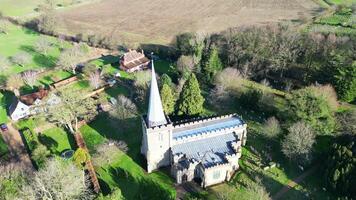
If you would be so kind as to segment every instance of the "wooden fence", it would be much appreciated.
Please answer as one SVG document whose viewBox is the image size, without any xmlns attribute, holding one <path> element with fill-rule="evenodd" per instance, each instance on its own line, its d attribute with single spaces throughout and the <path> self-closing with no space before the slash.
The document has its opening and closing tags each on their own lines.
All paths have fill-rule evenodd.
<svg viewBox="0 0 356 200">
<path fill-rule="evenodd" d="M 97 178 L 96 173 L 91 160 L 89 159 L 86 163 L 86 167 L 88 171 L 90 178 L 91 182 L 93 185 L 94 192 L 99 193 L 100 191 L 100 187 L 99 182 Z M 75 135 L 74 133 L 75 140 L 78 147 L 83 149 L 87 152 L 89 153 L 89 152 L 86 145 L 84 140 L 80 132 L 78 131 Z"/>
</svg>

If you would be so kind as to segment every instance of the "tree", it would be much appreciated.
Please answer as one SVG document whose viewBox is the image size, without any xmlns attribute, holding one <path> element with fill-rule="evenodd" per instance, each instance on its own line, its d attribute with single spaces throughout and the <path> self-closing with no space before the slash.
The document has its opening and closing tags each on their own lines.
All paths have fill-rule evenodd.
<svg viewBox="0 0 356 200">
<path fill-rule="evenodd" d="M 6 88 L 7 88 L 12 91 L 14 92 L 15 96 L 19 96 L 20 95 L 19 90 L 20 87 L 24 84 L 20 75 L 16 74 L 12 75 L 10 75 L 7 80 L 6 83 Z"/>
<path fill-rule="evenodd" d="M 7 34 L 9 25 L 9 22 L 7 20 L 3 19 L 0 17 L 0 34 L 3 33 L 3 34 Z"/>
<path fill-rule="evenodd" d="M 95 72 L 94 72 L 89 75 L 89 80 L 91 87 L 95 88 L 93 89 L 98 89 L 101 84 L 101 80 L 100 73 L 99 71 Z"/>
<path fill-rule="evenodd" d="M 93 73 L 98 72 L 98 68 L 95 64 L 91 63 L 87 63 L 87 65 L 86 63 L 82 70 L 85 75 L 88 76 L 89 76 Z"/>
<path fill-rule="evenodd" d="M 31 158 L 35 161 L 39 168 L 42 168 L 44 165 L 46 161 L 48 156 L 50 155 L 50 151 L 48 150 L 46 146 L 40 143 L 39 142 L 37 146 L 36 144 L 36 147 L 32 152 Z"/>
<path fill-rule="evenodd" d="M 113 118 L 122 120 L 134 117 L 137 113 L 137 109 L 136 106 L 130 99 L 123 95 L 119 95 L 117 98 L 117 102 L 113 110 L 111 111 L 110 112 L 111 117 L 113 117 Z"/>
<path fill-rule="evenodd" d="M 356 61 L 352 61 L 354 62 L 352 64 L 342 63 L 338 64 L 335 68 L 334 66 L 335 73 L 334 78 L 334 84 L 336 88 L 338 94 L 340 98 L 341 99 L 348 102 L 351 102 L 356 99 Z M 340 60 L 343 58 L 339 58 Z"/>
<path fill-rule="evenodd" d="M 22 198 L 27 199 L 81 199 L 86 200 L 93 199 L 90 190 L 87 185 L 88 185 L 88 179 L 84 177 L 84 171 L 78 168 L 70 162 L 63 161 L 59 159 L 51 159 L 46 163 L 45 167 L 34 173 L 34 176 L 30 180 L 28 184 L 24 185 L 21 191 Z"/>
<path fill-rule="evenodd" d="M 149 83 L 151 79 L 151 72 L 150 70 L 146 70 L 144 71 L 139 71 L 134 74 L 135 85 L 141 88 L 147 89 L 149 85 Z"/>
<path fill-rule="evenodd" d="M 50 51 L 52 43 L 50 42 L 48 38 L 44 36 L 40 36 L 38 40 L 36 41 L 35 46 L 36 51 L 44 55 L 47 55 L 48 51 Z"/>
<path fill-rule="evenodd" d="M 3 71 L 7 70 L 10 66 L 10 62 L 9 61 L 7 58 L 7 57 L 0 55 L 0 70 Z"/>
<path fill-rule="evenodd" d="M 20 191 L 22 187 L 26 182 L 26 177 L 28 177 L 26 173 L 23 169 L 21 169 L 19 165 L 15 163 L 9 163 L 6 165 L 0 165 L 0 199 L 7 200 L 20 199 Z"/>
<path fill-rule="evenodd" d="M 123 151 L 125 154 L 128 150 L 127 144 L 123 141 L 118 141 L 111 140 L 99 145 L 96 149 L 96 151 L 94 155 L 93 156 L 92 160 L 95 166 L 101 166 L 108 165 L 114 162 L 117 158 L 119 156 L 123 154 Z"/>
<path fill-rule="evenodd" d="M 172 80 L 167 74 L 163 74 L 160 78 L 160 88 L 162 88 L 164 84 L 166 84 L 170 87 L 172 87 L 172 84 L 173 86 Z"/>
<path fill-rule="evenodd" d="M 356 110 L 352 110 L 354 111 L 349 111 L 343 112 L 338 114 L 337 118 L 339 125 L 340 132 L 346 134 L 351 134 L 356 135 Z"/>
<path fill-rule="evenodd" d="M 32 88 L 36 84 L 37 78 L 38 73 L 36 71 L 32 70 L 29 70 L 21 73 L 21 77 L 24 83 Z"/>
<path fill-rule="evenodd" d="M 206 63 L 204 64 L 203 68 L 206 79 L 210 82 L 212 81 L 217 73 L 222 70 L 223 66 L 218 54 L 219 53 L 217 47 L 213 46 L 210 50 L 210 54 L 208 59 Z"/>
<path fill-rule="evenodd" d="M 78 131 L 78 121 L 82 119 L 83 120 L 88 120 L 93 118 L 97 112 L 95 102 L 92 98 L 85 98 L 81 95 L 81 91 L 71 90 L 64 90 L 57 93 L 60 99 L 60 103 L 53 105 L 46 105 L 46 112 L 43 113 L 44 116 L 48 121 L 56 123 L 63 126 L 69 130 L 73 134 Z"/>
<path fill-rule="evenodd" d="M 60 55 L 58 60 L 57 65 L 61 67 L 64 70 L 72 70 L 72 73 L 75 74 L 77 65 L 82 59 L 84 54 L 83 53 L 80 49 L 80 48 L 76 46 L 69 49 L 64 50 Z"/>
<path fill-rule="evenodd" d="M 177 69 L 180 73 L 183 79 L 188 79 L 190 75 L 193 71 L 195 66 L 194 60 L 192 56 L 187 56 L 183 55 L 178 59 L 177 64 Z"/>
<path fill-rule="evenodd" d="M 197 79 L 194 73 L 191 74 L 191 75 L 184 85 L 181 93 L 180 96 L 178 104 L 178 114 L 181 115 L 190 115 L 188 116 L 196 115 L 202 113 L 204 109 L 203 106 L 205 100 L 201 93 L 198 80 Z"/>
<path fill-rule="evenodd" d="M 278 136 L 281 132 L 281 130 L 279 122 L 275 117 L 269 117 L 265 122 L 263 126 L 263 130 L 266 136 L 270 138 L 274 138 Z"/>
<path fill-rule="evenodd" d="M 246 184 L 246 188 L 247 196 L 246 200 L 248 199 L 263 200 L 269 200 L 271 199 L 269 194 L 266 190 L 262 184 L 261 178 L 257 177 L 255 179 L 255 182 L 249 182 Z"/>
<path fill-rule="evenodd" d="M 319 134 L 328 134 L 332 133 L 335 127 L 335 120 L 333 114 L 332 108 L 330 107 L 329 103 L 324 96 L 317 94 L 312 88 L 308 87 L 303 89 L 293 91 L 291 95 L 287 101 L 287 106 L 291 120 L 295 122 L 301 120 L 305 121 L 308 124 Z"/>
<path fill-rule="evenodd" d="M 311 127 L 303 122 L 301 121 L 296 123 L 295 123 L 288 129 L 288 133 L 282 142 L 282 151 L 286 157 L 300 163 L 301 164 L 307 164 L 311 159 L 311 155 L 312 147 L 315 141 L 315 136 L 313 131 Z"/>
<path fill-rule="evenodd" d="M 11 57 L 11 60 L 13 63 L 23 67 L 28 64 L 30 63 L 32 56 L 25 52 L 20 52 Z"/>
<path fill-rule="evenodd" d="M 242 82 L 242 78 L 240 73 L 237 69 L 228 67 L 230 68 L 226 68 L 222 71 L 217 74 L 215 78 L 215 85 L 219 87 L 221 87 L 225 89 L 236 89 L 240 88 Z"/>
<path fill-rule="evenodd" d="M 54 34 L 57 30 L 62 20 L 60 17 L 61 16 L 56 15 L 55 11 L 54 6 L 52 3 L 48 3 L 48 4 L 41 7 L 40 10 L 42 13 L 38 20 L 37 25 L 38 30 L 42 32 L 50 34 Z"/>
<path fill-rule="evenodd" d="M 166 114 L 172 114 L 174 112 L 175 104 L 175 99 L 172 90 L 170 86 L 166 84 L 164 84 L 160 92 L 160 93 L 162 97 L 162 102 L 163 108 Z"/>
<path fill-rule="evenodd" d="M 75 152 L 73 156 L 73 158 L 74 162 L 79 169 L 83 169 L 83 166 L 85 166 L 85 164 L 89 159 L 90 161 L 90 156 L 86 150 L 82 148 L 78 148 Z"/>
<path fill-rule="evenodd" d="M 356 192 L 354 189 L 356 182 L 356 152 L 355 154 L 356 136 L 354 135 L 344 135 L 339 138 L 337 138 L 336 142 L 333 144 L 328 156 L 325 173 L 326 175 L 326 183 L 328 187 L 332 190 L 339 196 L 345 197 L 341 199 L 349 199 L 347 197 L 351 198 L 356 196 Z"/>
</svg>

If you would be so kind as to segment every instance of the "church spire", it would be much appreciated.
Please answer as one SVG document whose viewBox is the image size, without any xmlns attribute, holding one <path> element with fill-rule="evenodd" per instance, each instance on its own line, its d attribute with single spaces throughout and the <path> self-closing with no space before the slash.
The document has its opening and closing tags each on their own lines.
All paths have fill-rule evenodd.
<svg viewBox="0 0 356 200">
<path fill-rule="evenodd" d="M 148 122 L 148 126 L 151 127 L 162 125 L 168 123 L 164 114 L 161 100 L 158 88 L 154 66 L 153 60 L 151 61 L 152 69 L 151 81 L 150 90 L 149 104 L 148 111 L 148 116 L 147 120 Z"/>
</svg>

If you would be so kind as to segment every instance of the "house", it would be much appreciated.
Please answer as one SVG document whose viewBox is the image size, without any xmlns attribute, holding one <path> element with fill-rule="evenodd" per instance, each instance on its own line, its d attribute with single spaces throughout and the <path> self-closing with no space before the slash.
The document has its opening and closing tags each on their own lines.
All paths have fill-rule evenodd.
<svg viewBox="0 0 356 200">
<path fill-rule="evenodd" d="M 127 52 L 121 57 L 120 62 L 120 69 L 127 72 L 131 73 L 137 71 L 145 69 L 148 65 L 150 61 L 145 55 L 143 51 L 139 52 L 135 50 L 130 50 Z"/>
<path fill-rule="evenodd" d="M 58 96 L 54 94 L 48 97 L 49 90 L 44 89 L 42 88 L 37 92 L 21 96 L 20 97 L 15 99 L 9 108 L 9 114 L 11 118 L 11 119 L 16 121 L 22 118 L 24 118 L 34 114 L 37 114 L 43 111 L 43 109 L 42 105 L 45 104 L 53 105 L 58 103 L 60 100 Z"/>
<path fill-rule="evenodd" d="M 142 139 L 141 153 L 146 157 L 147 163 L 147 170 L 149 173 L 161 167 L 170 166 L 171 174 L 175 179 L 178 184 L 188 181 L 196 180 L 203 188 L 209 186 L 230 180 L 234 173 L 239 167 L 238 161 L 241 156 L 241 147 L 246 144 L 247 132 L 247 124 L 236 114 L 206 118 L 200 118 L 187 121 L 181 121 L 173 122 L 164 114 L 156 79 L 153 63 L 152 64 L 152 77 L 151 81 L 148 114 L 142 117 L 143 136 Z"/>
</svg>

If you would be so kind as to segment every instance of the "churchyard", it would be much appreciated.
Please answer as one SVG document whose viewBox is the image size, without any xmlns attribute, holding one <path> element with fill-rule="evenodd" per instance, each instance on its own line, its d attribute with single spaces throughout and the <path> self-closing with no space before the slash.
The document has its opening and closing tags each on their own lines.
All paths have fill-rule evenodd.
<svg viewBox="0 0 356 200">
<path fill-rule="evenodd" d="M 243 147 L 240 168 L 234 175 L 231 181 L 204 189 L 196 188 L 188 192 L 181 192 L 170 174 L 169 169 L 164 169 L 148 174 L 146 170 L 145 161 L 140 152 L 142 134 L 140 117 L 147 112 L 147 91 L 150 75 L 147 71 L 132 73 L 128 73 L 118 69 L 121 52 L 119 54 L 105 55 L 96 59 L 84 59 L 84 69 L 92 67 L 101 69 L 104 77 L 115 78 L 117 83 L 94 96 L 95 104 L 109 107 L 97 112 L 78 129 L 85 141 L 101 188 L 101 196 L 97 199 L 109 199 L 117 192 L 126 199 L 173 199 L 177 196 L 187 199 L 253 199 L 259 192 L 273 198 L 277 195 L 279 199 L 334 199 L 335 195 L 325 184 L 322 158 L 333 142 L 331 133 L 323 134 L 317 133 L 313 148 L 314 160 L 309 164 L 299 163 L 285 155 L 282 142 L 290 131 L 293 122 L 287 114 L 291 104 L 290 99 L 296 97 L 293 91 L 306 87 L 312 80 L 301 80 L 294 85 L 289 85 L 296 77 L 280 81 L 276 74 L 280 69 L 259 73 L 254 77 L 252 72 L 239 68 L 239 72 L 219 69 L 219 73 L 212 72 L 205 68 L 207 61 L 201 62 L 203 69 L 188 70 L 188 74 L 197 73 L 200 84 L 201 93 L 205 99 L 204 107 L 199 116 L 206 116 L 236 113 L 242 117 L 248 125 L 248 134 L 247 145 Z M 83 71 L 74 74 L 71 69 L 58 67 L 58 60 L 64 50 L 73 48 L 76 44 L 53 37 L 44 35 L 29 29 L 10 24 L 6 34 L 0 34 L 0 54 L 10 60 L 8 68 L 1 72 L 1 76 L 11 76 L 29 70 L 41 71 L 32 85 L 24 84 L 18 88 L 21 94 L 28 94 L 36 91 L 41 87 L 49 87 L 57 82 L 74 76 L 78 76 L 78 81 L 56 88 L 62 92 L 71 91 L 80 96 L 85 96 L 95 90 L 91 82 L 90 73 Z M 75 139 L 69 128 L 62 124 L 51 122 L 40 115 L 13 122 L 14 127 L 22 132 L 25 144 L 36 169 L 41 170 L 48 157 L 60 157 L 65 150 L 77 150 Z M 72 30 L 71 34 L 82 32 L 91 32 L 93 27 L 98 30 L 110 23 L 122 25 L 111 0 L 100 2 L 93 2 L 80 6 L 75 14 L 69 7 L 58 12 L 67 19 L 66 24 Z M 138 34 L 135 28 L 128 26 L 120 30 L 107 31 L 128 42 L 145 42 L 167 44 L 177 32 L 176 27 L 182 27 L 180 23 L 173 23 L 173 28 L 167 31 L 162 27 L 151 26 Z M 332 31 L 328 28 L 325 32 L 313 26 L 338 26 L 337 32 L 341 34 L 352 35 L 355 27 L 348 23 L 354 19 L 354 13 L 340 10 L 317 18 L 306 29 L 323 33 Z M 163 85 L 164 73 L 171 79 L 171 87 L 175 90 L 174 98 L 179 99 L 179 88 L 184 86 L 180 82 L 185 75 L 187 69 L 182 67 L 178 60 L 162 57 L 154 62 L 156 71 L 160 78 L 158 83 Z M 0 123 L 10 122 L 7 111 L 15 93 L 9 88 L 3 87 L 0 96 Z M 3 14 L 11 16 L 33 16 L 33 10 L 42 2 L 33 1 L 20 9 L 11 8 Z M 294 10 L 293 15 L 281 17 L 287 19 L 297 17 L 298 10 L 308 16 L 314 15 L 310 12 L 315 6 L 314 2 L 302 1 L 303 9 L 293 1 L 289 1 L 287 7 L 292 6 Z M 332 111 L 332 116 L 356 110 L 355 101 L 345 93 L 338 108 Z M 266 130 L 266 122 L 273 117 L 278 118 L 280 131 L 277 136 L 269 137 Z M 100 22 L 84 17 L 83 13 L 98 5 L 110 11 L 104 13 L 98 12 L 92 16 L 96 19 L 108 18 Z M 199 47 L 190 46 L 186 52 L 185 46 L 176 44 L 181 57 L 199 54 Z M 36 45 L 41 38 L 52 43 L 47 53 L 35 49 Z M 22 65 L 12 63 L 11 58 L 20 53 L 27 54 L 28 62 Z M 121 98 L 131 106 L 128 113 L 115 113 Z M 215 16 L 209 16 L 213 22 L 206 31 L 217 31 L 227 28 L 215 26 L 221 19 Z M 7 160 L 8 148 L 0 136 L 0 159 Z M 251 14 L 252 10 L 260 7 L 265 8 L 271 5 L 250 2 L 246 12 Z M 200 55 L 201 59 L 211 58 L 215 47 L 209 46 Z M 286 186 L 310 170 L 311 172 L 290 189 L 283 192 Z M 216 4 L 210 1 L 208 8 L 204 8 L 193 20 L 199 19 Z M 42 156 L 35 153 L 37 146 L 44 146 L 46 153 Z M 229 65 L 238 68 L 235 64 L 245 60 L 240 60 L 235 63 L 231 58 L 223 57 Z M 259 24 L 264 16 L 256 16 L 251 24 Z M 199 26 L 193 21 L 187 30 L 198 30 Z M 279 2 L 273 13 L 280 11 L 286 6 Z M 163 21 L 162 26 L 170 26 L 172 20 Z M 217 76 L 222 72 L 226 72 L 219 82 Z M 0 4 L 9 5 L 10 1 L 0 0 Z M 268 60 L 268 54 L 261 53 L 260 57 Z M 204 76 L 205 72 L 212 73 L 214 78 Z M 222 82 L 228 82 L 235 87 L 229 88 Z M 172 14 L 169 7 L 162 14 Z M 257 52 L 246 52 L 246 58 Z M 325 64 L 310 60 L 317 66 Z M 330 1 L 326 3 L 338 4 L 340 1 Z M 172 118 L 183 118 L 172 113 Z M 148 9 L 151 13 L 160 7 Z M 93 47 L 87 47 L 89 52 L 94 51 Z M 218 90 L 221 85 L 225 86 L 223 91 Z M 308 78 L 314 78 L 314 74 L 308 74 Z M 237 77 L 231 79 L 226 74 Z M 107 82 L 102 81 L 99 88 Z M 240 5 L 247 4 L 241 0 Z M 223 6 L 218 10 L 226 10 Z M 142 15 L 146 20 L 148 15 Z M 92 24 L 84 22 L 91 20 Z M 118 72 L 120 77 L 114 77 Z M 4 78 L 0 77 L 3 84 Z M 265 79 L 274 80 L 270 82 Z"/>
</svg>

